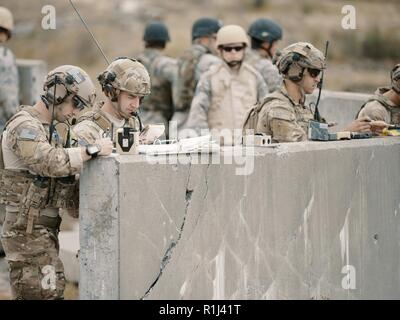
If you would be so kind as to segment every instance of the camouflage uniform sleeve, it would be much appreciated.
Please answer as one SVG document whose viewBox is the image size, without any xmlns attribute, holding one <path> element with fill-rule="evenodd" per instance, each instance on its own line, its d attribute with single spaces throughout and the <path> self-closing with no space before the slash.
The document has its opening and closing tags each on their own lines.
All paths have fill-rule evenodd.
<svg viewBox="0 0 400 320">
<path fill-rule="evenodd" d="M 179 93 L 177 92 L 178 88 L 178 64 L 176 59 L 168 58 L 161 63 L 160 67 L 161 73 L 162 73 L 164 78 L 167 79 L 171 87 L 171 93 L 173 106 L 170 106 L 173 108 L 172 113 L 175 109 L 175 105 L 176 97 L 177 97 Z"/>
<path fill-rule="evenodd" d="M 97 140 L 102 138 L 102 130 L 93 122 L 89 120 L 83 120 L 75 125 L 72 130 L 78 145 L 84 146 L 88 144 L 93 144 Z"/>
<path fill-rule="evenodd" d="M 262 59 L 262 67 L 259 69 L 261 74 L 266 82 L 270 93 L 274 91 L 279 87 L 281 86 L 282 82 L 282 77 L 279 72 L 276 66 L 272 64 L 271 60 L 266 59 Z"/>
<path fill-rule="evenodd" d="M 390 122 L 390 115 L 384 106 L 383 106 L 377 101 L 372 101 L 368 103 L 361 110 L 357 118 L 359 119 L 364 117 L 368 117 L 372 120 L 380 120 L 384 121 L 388 123 Z"/>
<path fill-rule="evenodd" d="M 0 47 L 0 122 L 3 122 L 3 126 L 7 120 L 15 113 L 17 108 L 19 105 L 19 80 L 17 67 L 14 56 L 10 50 L 4 47 Z"/>
<path fill-rule="evenodd" d="M 210 77 L 207 72 L 201 78 L 196 88 L 195 96 L 194 97 L 191 106 L 187 122 L 187 127 L 195 130 L 199 135 L 201 129 L 208 129 L 208 122 L 207 120 L 208 116 L 208 112 L 211 102 L 211 84 Z"/>
<path fill-rule="evenodd" d="M 278 101 L 276 102 L 272 102 L 270 106 L 266 111 L 262 113 L 257 128 L 259 130 L 262 132 L 266 132 L 268 127 L 270 129 L 270 133 L 274 142 L 296 142 L 303 141 L 307 140 L 307 134 L 297 122 L 296 117 L 294 112 L 282 104 L 282 103 Z"/>
<path fill-rule="evenodd" d="M 256 76 L 257 78 L 258 87 L 257 91 L 258 95 L 258 101 L 262 101 L 269 92 L 268 87 L 265 81 L 261 75 L 257 72 Z"/>
<path fill-rule="evenodd" d="M 160 70 L 160 73 L 162 73 L 163 77 L 169 81 L 172 85 L 175 82 L 178 76 L 178 65 L 176 59 L 171 59 L 173 58 L 166 57 L 166 58 L 162 60 L 159 66 Z"/>
<path fill-rule="evenodd" d="M 48 177 L 60 177 L 73 175 L 79 173 L 83 163 L 80 148 L 56 148 L 50 145 L 45 132 L 37 123 L 30 121 L 25 121 L 16 127 L 11 129 L 7 134 L 7 144 L 13 151 L 17 157 L 21 159 L 26 166 L 33 172 L 41 176 Z"/>
<path fill-rule="evenodd" d="M 203 74 L 209 70 L 211 66 L 221 63 L 221 60 L 217 57 L 211 54 L 205 54 L 201 56 L 200 60 L 196 66 L 195 71 L 195 79 L 197 82 L 201 78 Z"/>
</svg>

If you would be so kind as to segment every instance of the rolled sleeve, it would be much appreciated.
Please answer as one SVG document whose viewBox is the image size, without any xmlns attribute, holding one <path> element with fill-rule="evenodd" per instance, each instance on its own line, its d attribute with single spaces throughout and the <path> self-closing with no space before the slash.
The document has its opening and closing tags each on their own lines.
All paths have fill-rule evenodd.
<svg viewBox="0 0 400 320">
<path fill-rule="evenodd" d="M 83 161 L 81 153 L 81 148 L 79 147 L 77 148 L 67 148 L 66 150 L 69 157 L 70 164 L 71 168 L 74 168 L 79 171 L 82 167 L 83 165 Z"/>
</svg>

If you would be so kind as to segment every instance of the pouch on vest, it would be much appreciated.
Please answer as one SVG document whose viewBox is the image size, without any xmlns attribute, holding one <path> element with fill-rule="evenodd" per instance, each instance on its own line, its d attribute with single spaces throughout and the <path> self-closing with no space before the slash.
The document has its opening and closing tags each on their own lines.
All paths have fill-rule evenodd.
<svg viewBox="0 0 400 320">
<path fill-rule="evenodd" d="M 258 101 L 256 104 L 251 107 L 246 116 L 244 121 L 243 128 L 243 136 L 256 133 L 255 131 L 257 126 L 258 120 L 258 115 L 262 108 L 261 104 Z"/>
<path fill-rule="evenodd" d="M 264 106 L 268 103 L 276 99 L 281 100 L 283 100 L 275 93 L 274 93 L 269 96 L 266 97 L 262 102 L 258 102 L 254 105 L 251 107 L 246 116 L 244 121 L 242 134 L 244 135 L 255 134 L 256 134 L 257 126 L 259 118 L 259 115 Z M 253 130 L 251 131 L 248 130 Z"/>
<path fill-rule="evenodd" d="M 31 182 L 28 187 L 22 195 L 21 198 L 20 206 L 17 220 L 14 227 L 18 229 L 26 229 L 26 233 L 32 233 L 33 227 L 39 218 L 39 214 L 40 210 L 46 207 L 47 201 L 49 194 L 49 184 L 50 179 L 41 177 L 35 177 Z"/>
<path fill-rule="evenodd" d="M 48 207 L 60 208 L 68 210 L 75 210 L 79 209 L 79 182 L 75 178 L 75 176 L 66 177 L 54 179 L 55 184 L 51 191 L 52 191 L 49 197 L 50 201 L 49 202 Z"/>
</svg>

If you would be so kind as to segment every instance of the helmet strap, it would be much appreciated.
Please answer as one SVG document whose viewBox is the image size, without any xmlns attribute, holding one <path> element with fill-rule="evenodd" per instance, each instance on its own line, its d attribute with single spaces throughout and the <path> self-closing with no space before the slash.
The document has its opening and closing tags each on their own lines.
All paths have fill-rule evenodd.
<svg viewBox="0 0 400 320">
<path fill-rule="evenodd" d="M 51 119 L 49 129 L 49 143 L 51 146 L 52 138 L 55 128 L 54 122 L 55 114 L 54 116 L 55 110 L 55 99 L 56 95 L 57 79 L 58 78 L 56 74 L 55 77 L 55 83 L 54 87 L 53 96 L 54 98 L 52 102 L 51 107 L 49 110 L 51 114 Z"/>
</svg>

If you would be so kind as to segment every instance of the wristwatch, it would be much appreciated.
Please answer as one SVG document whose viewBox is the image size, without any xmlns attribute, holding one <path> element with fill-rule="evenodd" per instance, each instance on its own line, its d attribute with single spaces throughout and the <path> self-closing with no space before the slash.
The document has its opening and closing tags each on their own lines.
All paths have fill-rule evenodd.
<svg viewBox="0 0 400 320">
<path fill-rule="evenodd" d="M 97 157 L 98 153 L 102 150 L 101 149 L 100 145 L 96 144 L 88 144 L 86 147 L 86 153 L 93 158 Z"/>
</svg>

